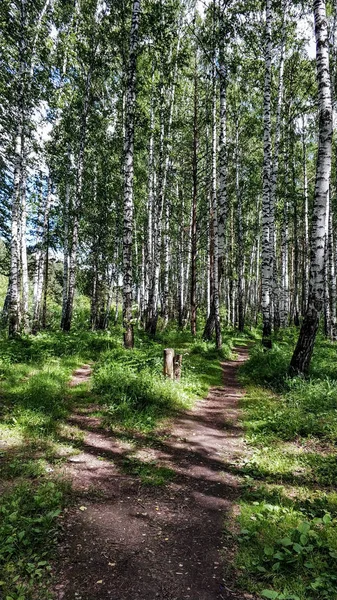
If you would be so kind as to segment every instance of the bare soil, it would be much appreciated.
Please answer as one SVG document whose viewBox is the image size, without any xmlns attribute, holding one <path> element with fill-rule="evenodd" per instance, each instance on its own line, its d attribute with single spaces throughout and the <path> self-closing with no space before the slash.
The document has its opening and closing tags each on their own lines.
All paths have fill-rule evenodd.
<svg viewBox="0 0 337 600">
<path fill-rule="evenodd" d="M 60 544 L 55 595 L 56 600 L 231 600 L 251 597 L 235 591 L 232 571 L 228 568 L 233 551 L 232 540 L 224 532 L 225 517 L 233 512 L 239 493 L 239 483 L 229 467 L 245 453 L 241 430 L 238 424 L 238 401 L 244 392 L 237 380 L 237 369 L 247 357 L 247 348 L 238 348 L 236 360 L 223 362 L 223 387 L 211 389 L 207 398 L 197 403 L 193 410 L 184 412 L 174 420 L 167 435 L 157 440 L 150 436 L 137 436 L 131 441 L 102 428 L 101 419 L 92 415 L 97 407 L 79 408 L 69 420 L 84 432 L 84 440 L 81 453 L 69 459 L 65 474 L 71 478 L 80 500 L 66 512 L 63 537 Z M 164 466 L 172 470 L 173 479 L 162 486 L 143 485 L 140 478 L 126 473 L 124 467 L 128 460 L 137 460 L 137 464 L 150 464 L 154 468 Z M 72 386 L 90 378 L 91 368 L 87 365 L 73 375 Z"/>
</svg>

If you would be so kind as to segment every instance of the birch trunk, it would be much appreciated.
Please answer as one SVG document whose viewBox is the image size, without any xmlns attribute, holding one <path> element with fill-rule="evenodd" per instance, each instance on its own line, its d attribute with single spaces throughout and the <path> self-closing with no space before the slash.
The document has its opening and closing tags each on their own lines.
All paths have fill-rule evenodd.
<svg viewBox="0 0 337 600">
<path fill-rule="evenodd" d="M 238 328 L 241 333 L 244 329 L 244 283 L 243 279 L 244 269 L 244 255 L 243 234 L 242 211 L 242 201 L 240 185 L 240 172 L 239 149 L 239 123 L 237 120 L 236 127 L 236 187 L 237 209 L 237 238 L 238 246 L 237 261 L 238 283 Z"/>
<path fill-rule="evenodd" d="M 270 200 L 270 218 L 271 222 L 270 231 L 270 237 L 272 256 L 272 281 L 273 307 L 272 307 L 274 326 L 276 331 L 280 325 L 279 304 L 279 293 L 276 254 L 277 239 L 275 225 L 275 209 L 277 190 L 279 162 L 280 141 L 281 133 L 281 120 L 283 96 L 284 78 L 284 68 L 286 37 L 286 18 L 288 6 L 288 0 L 283 0 L 282 5 L 283 18 L 282 29 L 282 37 L 279 64 L 279 75 L 277 99 L 276 118 L 274 148 L 272 166 Z"/>
<path fill-rule="evenodd" d="M 327 241 L 327 252 L 328 274 L 329 301 L 330 303 L 329 309 L 330 315 L 330 319 L 328 325 L 328 335 L 332 341 L 337 341 L 337 301 L 336 278 L 334 255 L 335 238 L 333 228 L 333 213 L 331 203 L 330 204 L 328 228 Z"/>
<path fill-rule="evenodd" d="M 21 137 L 19 134 L 16 139 L 14 178 L 14 191 L 12 204 L 11 225 L 11 242 L 10 248 L 11 252 L 9 285 L 10 289 L 8 310 L 9 318 L 9 337 L 14 337 L 19 334 L 20 328 L 20 313 L 19 290 L 19 229 L 20 207 L 20 164 L 21 156 L 20 147 Z"/>
<path fill-rule="evenodd" d="M 131 31 L 130 34 L 130 47 L 126 102 L 125 135 L 124 150 L 125 154 L 124 163 L 124 218 L 123 241 L 123 312 L 124 344 L 125 348 L 132 348 L 134 344 L 134 338 L 132 320 L 132 288 L 133 284 L 132 271 L 132 249 L 133 227 L 133 189 L 134 167 L 134 131 L 136 100 L 136 75 L 138 44 L 138 35 L 140 12 L 140 0 L 133 0 Z"/>
<path fill-rule="evenodd" d="M 42 320 L 41 325 L 44 330 L 47 325 L 47 299 L 48 295 L 49 273 L 49 210 L 46 217 L 46 233 L 45 244 L 44 267 L 43 295 L 42 316 Z"/>
<path fill-rule="evenodd" d="M 220 103 L 220 117 L 219 140 L 219 191 L 218 214 L 218 249 L 219 255 L 218 259 L 219 263 L 219 286 L 220 286 L 224 271 L 224 261 L 226 240 L 225 239 L 225 231 L 227 216 L 227 148 L 226 130 L 227 120 L 227 78 L 225 58 L 225 22 L 224 7 L 220 12 L 220 31 L 219 60 L 219 67 L 218 71 L 219 79 Z"/>
<path fill-rule="evenodd" d="M 38 241 L 38 245 L 36 254 L 35 277 L 33 295 L 33 316 L 32 333 L 37 333 L 41 326 L 41 320 L 42 296 L 45 284 L 46 260 L 48 241 L 48 231 L 49 215 L 51 203 L 51 189 L 50 182 L 48 182 L 48 188 L 46 200 L 42 204 L 41 208 L 43 213 L 43 223 L 41 229 L 40 239 Z"/>
<path fill-rule="evenodd" d="M 164 126 L 163 93 L 163 88 L 161 83 L 160 90 L 161 105 L 160 114 L 160 128 L 159 151 L 159 162 L 158 185 L 156 189 L 156 196 L 154 205 L 153 240 L 153 260 L 151 278 L 151 283 L 149 293 L 146 328 L 147 332 L 154 336 L 156 333 L 158 317 L 159 284 L 162 243 L 163 210 L 164 206 L 164 196 L 163 192 L 164 176 L 164 138 L 165 130 Z"/>
<path fill-rule="evenodd" d="M 21 311 L 22 323 L 22 330 L 27 334 L 29 330 L 29 288 L 28 273 L 27 250 L 26 232 L 27 226 L 27 217 L 26 180 L 26 168 L 23 166 L 21 174 L 21 200 L 20 215 L 21 213 L 20 222 L 20 247 L 21 257 L 22 281 L 22 307 Z M 24 166 L 24 156 L 21 160 Z M 23 155 L 25 151 L 23 146 Z"/>
<path fill-rule="evenodd" d="M 193 163 L 192 167 L 193 171 L 193 188 L 192 207 L 191 230 L 191 281 L 190 296 L 191 318 L 190 322 L 192 335 L 196 336 L 197 318 L 196 289 L 197 283 L 197 208 L 198 186 L 198 87 L 197 64 L 197 53 L 195 50 L 194 79 L 194 103 L 193 126 Z"/>
<path fill-rule="evenodd" d="M 150 135 L 148 157 L 148 180 L 147 203 L 147 224 L 145 258 L 146 256 L 145 269 L 145 290 L 144 307 L 144 320 L 146 325 L 147 316 L 145 312 L 149 310 L 150 294 L 154 273 L 153 233 L 153 221 L 154 199 L 154 104 L 153 91 L 152 95 L 150 111 Z"/>
<path fill-rule="evenodd" d="M 309 279 L 309 236 L 308 213 L 308 193 L 307 170 L 306 161 L 307 163 L 306 153 L 305 130 L 305 120 L 303 115 L 302 120 L 302 150 L 303 172 L 303 225 L 304 229 L 303 234 L 302 259 L 303 263 L 302 286 L 302 315 L 304 316 L 307 308 Z"/>
<path fill-rule="evenodd" d="M 68 182 L 66 186 L 65 199 L 63 213 L 63 282 L 62 305 L 61 329 L 63 329 L 66 317 L 67 305 L 69 290 L 69 267 L 70 255 L 69 234 L 70 212 L 70 187 Z"/>
<path fill-rule="evenodd" d="M 83 197 L 83 184 L 84 162 L 87 134 L 87 124 L 90 102 L 91 80 L 91 67 L 90 65 L 86 79 L 84 103 L 80 130 L 79 149 L 77 163 L 74 206 L 72 235 L 71 246 L 69 256 L 68 282 L 67 287 L 67 299 L 64 314 L 62 318 L 61 326 L 64 331 L 69 331 L 71 327 L 74 300 L 76 279 L 77 259 L 79 240 L 79 234 L 80 214 Z"/>
<path fill-rule="evenodd" d="M 218 217 L 217 194 L 217 165 L 216 161 L 217 157 L 216 107 L 215 59 L 215 56 L 214 55 L 213 66 L 213 76 L 212 121 L 212 167 L 211 190 L 212 202 L 214 246 L 214 258 L 213 265 L 214 273 L 213 277 L 214 281 L 213 286 L 213 297 L 216 343 L 216 348 L 220 350 L 222 343 L 220 317 L 219 284 L 219 261 L 218 232 Z"/>
<path fill-rule="evenodd" d="M 332 106 L 329 61 L 328 25 L 326 15 L 326 5 L 325 0 L 314 0 L 315 35 L 316 39 L 316 60 L 318 87 L 319 117 L 319 144 L 317 162 L 310 250 L 311 249 L 309 291 L 308 305 L 296 347 L 291 361 L 290 368 L 292 373 L 304 373 L 308 372 L 323 305 L 324 283 L 324 241 L 326 233 L 326 218 L 331 168 L 332 140 Z"/>
<path fill-rule="evenodd" d="M 22 0 L 20 4 L 20 20 L 19 25 L 20 29 L 19 48 L 19 67 L 16 75 L 18 80 L 17 111 L 17 126 L 14 145 L 14 173 L 12 207 L 10 276 L 9 281 L 10 290 L 8 311 L 9 315 L 9 337 L 15 336 L 20 332 L 22 315 L 23 328 L 27 331 L 29 326 L 28 315 L 28 275 L 26 241 L 26 162 L 29 112 L 28 103 L 32 87 L 33 77 L 36 60 L 36 50 L 43 20 L 51 0 L 46 0 L 40 12 L 36 15 L 35 24 L 35 32 L 30 47 L 27 46 L 27 1 Z M 22 302 L 20 301 L 21 289 L 20 279 L 22 279 Z"/>
<path fill-rule="evenodd" d="M 263 172 L 262 226 L 262 302 L 263 332 L 262 343 L 267 348 L 271 348 L 271 298 L 272 276 L 272 265 L 273 261 L 271 232 L 272 218 L 270 211 L 271 187 L 271 70 L 272 48 L 272 11 L 271 0 L 266 0 L 266 36 L 265 59 L 264 107 L 263 111 L 264 131 L 264 149 Z"/>
<path fill-rule="evenodd" d="M 162 306 L 163 328 L 167 326 L 169 318 L 169 308 L 168 304 L 169 298 L 169 271 L 170 259 L 169 236 L 169 223 L 170 209 L 168 201 L 166 199 L 165 206 L 164 235 L 163 244 L 163 279 L 162 302 Z"/>
<path fill-rule="evenodd" d="M 299 271 L 300 267 L 299 258 L 299 242 L 297 232 L 299 230 L 298 215 L 298 211 L 296 183 L 295 156 L 294 138 L 292 141 L 292 191 L 294 200 L 293 201 L 293 235 L 294 241 L 293 248 L 294 252 L 293 259 L 293 267 L 292 271 L 293 275 L 293 321 L 295 326 L 299 327 L 300 323 L 299 318 Z"/>
</svg>

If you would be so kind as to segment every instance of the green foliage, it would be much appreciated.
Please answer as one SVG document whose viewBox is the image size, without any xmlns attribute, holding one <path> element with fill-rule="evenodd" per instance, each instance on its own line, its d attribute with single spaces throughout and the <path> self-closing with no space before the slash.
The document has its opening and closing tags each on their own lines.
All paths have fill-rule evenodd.
<svg viewBox="0 0 337 600">
<path fill-rule="evenodd" d="M 188 343 L 191 337 L 184 332 L 171 332 L 161 337 L 162 345 L 142 338 L 137 341 L 137 348 L 131 351 L 120 347 L 102 354 L 94 373 L 93 390 L 105 406 L 106 420 L 110 425 L 132 430 L 151 431 L 159 421 L 172 415 L 175 411 L 190 405 L 192 400 L 203 395 L 211 384 L 216 385 L 221 382 L 221 368 L 218 359 L 230 354 L 230 348 L 227 344 L 221 354 L 214 350 L 214 345 L 197 342 Z M 163 377 L 163 348 L 169 343 L 183 354 L 183 363 L 182 378 L 180 382 L 172 381 Z M 183 343 L 183 348 L 176 346 Z"/>
<path fill-rule="evenodd" d="M 10 493 L 3 496 L 0 503 L 0 595 L 7 599 L 18 600 L 26 600 L 37 597 L 36 592 L 39 598 L 47 598 L 46 583 L 51 574 L 51 567 L 49 563 L 55 549 L 58 531 L 58 519 L 66 498 L 67 486 L 63 483 L 45 482 L 36 487 L 31 484 L 25 483 L 14 488 Z"/>
<path fill-rule="evenodd" d="M 313 359 L 313 366 L 310 378 L 306 379 L 299 377 L 292 378 L 287 377 L 287 370 L 289 365 L 292 349 L 290 345 L 276 346 L 269 352 L 264 352 L 260 346 L 253 349 L 250 360 L 244 365 L 241 371 L 241 379 L 244 384 L 250 386 L 245 403 L 247 411 L 250 432 L 257 442 L 261 436 L 261 441 L 265 440 L 266 436 L 284 440 L 291 440 L 297 437 L 305 437 L 314 436 L 331 442 L 337 441 L 337 424 L 335 416 L 337 405 L 337 388 L 335 382 L 336 371 L 333 345 L 321 344 Z M 282 392 L 282 396 L 276 396 L 274 392 Z M 256 385 L 265 386 L 262 389 Z M 330 363 L 330 371 L 327 370 Z"/>
<path fill-rule="evenodd" d="M 288 378 L 287 371 L 293 346 L 294 335 L 290 330 L 268 353 L 258 346 L 252 350 L 250 360 L 241 368 L 241 379 L 249 390 L 243 401 L 245 429 L 252 453 L 233 469 L 245 478 L 246 486 L 239 519 L 241 529 L 237 562 L 241 572 L 242 585 L 266 598 L 281 600 L 319 600 L 337 598 L 336 552 L 337 544 L 337 462 L 335 448 L 337 436 L 336 410 L 337 406 L 336 370 L 333 344 L 319 338 L 314 354 L 309 378 Z"/>
<path fill-rule="evenodd" d="M 273 592 L 278 595 L 261 595 L 267 598 L 295 598 L 326 599 L 335 597 L 337 578 L 334 568 L 337 556 L 337 520 L 332 518 L 330 514 L 326 513 L 320 518 L 316 517 L 310 520 L 303 521 L 303 515 L 292 507 L 275 504 L 254 502 L 254 503 L 242 503 L 241 508 L 240 523 L 242 528 L 238 539 L 241 546 L 238 566 L 258 580 L 272 583 L 273 587 L 283 592 Z"/>
<path fill-rule="evenodd" d="M 14 339 L 1 339 L 2 348 L 0 362 L 0 369 L 5 367 L 11 364 L 24 362 L 44 364 L 47 359 L 54 358 L 73 357 L 80 356 L 82 359 L 91 360 L 98 356 L 101 352 L 112 347 L 116 346 L 116 341 L 109 332 L 92 332 L 84 330 L 77 331 L 73 331 L 69 334 L 58 330 L 54 331 L 39 332 L 36 336 L 29 335 Z M 118 329 L 115 334 L 116 338 L 120 332 Z"/>
</svg>

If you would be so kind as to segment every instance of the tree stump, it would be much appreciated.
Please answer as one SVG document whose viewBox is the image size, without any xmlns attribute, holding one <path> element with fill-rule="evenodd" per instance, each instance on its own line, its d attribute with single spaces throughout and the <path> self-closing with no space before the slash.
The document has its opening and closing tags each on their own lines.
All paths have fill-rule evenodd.
<svg viewBox="0 0 337 600">
<path fill-rule="evenodd" d="M 182 355 L 180 354 L 176 354 L 174 357 L 173 361 L 174 377 L 175 380 L 179 381 L 181 377 L 182 357 Z"/>
<path fill-rule="evenodd" d="M 166 348 L 165 350 L 164 348 L 164 365 L 163 372 L 164 376 L 169 378 L 172 379 L 174 378 L 174 349 L 170 348 Z"/>
</svg>

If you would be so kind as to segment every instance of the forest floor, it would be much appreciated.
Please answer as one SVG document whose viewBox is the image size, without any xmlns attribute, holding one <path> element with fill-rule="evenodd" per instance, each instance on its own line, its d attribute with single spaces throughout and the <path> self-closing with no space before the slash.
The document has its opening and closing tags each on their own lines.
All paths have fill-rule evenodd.
<svg viewBox="0 0 337 600">
<path fill-rule="evenodd" d="M 76 496 L 76 504 L 65 511 L 64 531 L 59 549 L 57 584 L 54 589 L 58 600 L 93 600 L 98 599 L 125 600 L 216 600 L 252 597 L 234 591 L 234 583 L 229 566 L 233 557 L 232 538 L 225 539 L 224 518 L 233 512 L 239 493 L 238 477 L 230 472 L 229 466 L 237 463 L 245 453 L 242 430 L 238 424 L 238 402 L 244 391 L 236 378 L 238 369 L 248 356 L 247 348 L 236 348 L 237 359 L 223 362 L 223 386 L 211 388 L 206 399 L 197 401 L 193 409 L 183 412 L 171 422 L 169 427 L 156 434 L 139 433 L 134 435 L 112 432 L 107 428 L 99 415 L 99 406 L 90 402 L 90 395 L 75 408 L 68 419 L 68 425 L 82 434 L 80 453 L 69 458 L 62 472 L 71 480 Z M 91 372 L 90 364 L 74 371 L 70 385 L 89 383 Z"/>
<path fill-rule="evenodd" d="M 309 377 L 288 378 L 288 367 L 298 333 L 295 328 L 279 333 L 268 353 L 256 342 L 249 352 L 242 346 L 257 340 L 259 331 L 225 332 L 222 352 L 185 331 L 169 328 L 152 341 L 139 330 L 133 352 L 122 349 L 122 328 L 101 333 L 85 331 L 80 323 L 69 336 L 53 330 L 15 340 L 1 339 L 0 374 L 0 600 L 51 600 L 88 600 L 224 599 L 263 598 L 274 600 L 337 600 L 337 457 L 337 368 L 335 344 L 318 335 Z M 163 349 L 169 347 L 183 355 L 183 370 L 180 383 L 162 377 Z M 231 361 L 233 347 L 240 346 L 237 361 Z"/>
</svg>

